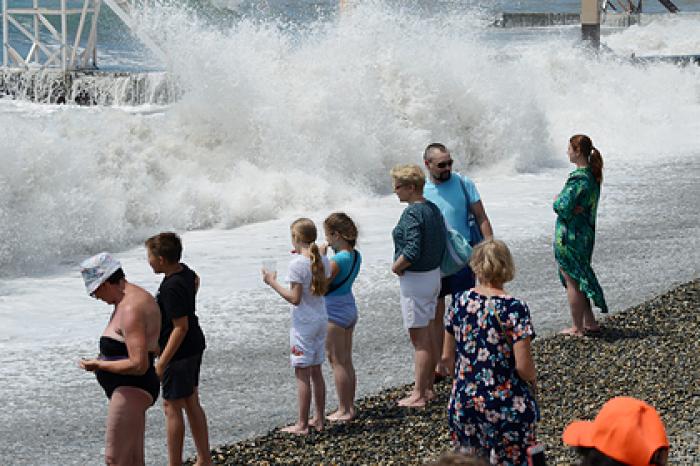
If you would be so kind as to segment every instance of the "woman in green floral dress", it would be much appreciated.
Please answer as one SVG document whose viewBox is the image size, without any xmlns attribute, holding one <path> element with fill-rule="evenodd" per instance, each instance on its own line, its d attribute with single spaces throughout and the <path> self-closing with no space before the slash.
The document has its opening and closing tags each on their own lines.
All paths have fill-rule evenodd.
<svg viewBox="0 0 700 466">
<path fill-rule="evenodd" d="M 590 300 L 605 313 L 608 312 L 602 289 L 591 266 L 591 261 L 595 240 L 595 231 L 596 215 L 602 180 L 603 159 L 597 149 L 593 147 L 591 139 L 584 135 L 571 136 L 568 151 L 570 161 L 576 165 L 576 169 L 571 172 L 563 189 L 555 199 L 553 207 L 557 215 L 554 248 L 555 257 L 559 267 L 560 279 L 567 292 L 573 323 L 571 328 L 564 329 L 561 333 L 573 336 L 580 336 L 600 331 L 599 326 L 592 311 Z"/>
</svg>

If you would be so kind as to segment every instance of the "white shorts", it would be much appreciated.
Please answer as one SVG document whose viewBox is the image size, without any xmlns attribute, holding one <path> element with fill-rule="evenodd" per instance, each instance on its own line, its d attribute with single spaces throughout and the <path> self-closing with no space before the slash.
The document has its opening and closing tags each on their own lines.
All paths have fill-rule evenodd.
<svg viewBox="0 0 700 466">
<path fill-rule="evenodd" d="M 290 362 L 293 367 L 307 367 L 322 364 L 325 358 L 325 342 L 327 330 L 327 320 L 324 319 L 316 324 L 305 324 L 302 331 L 293 327 L 290 330 Z"/>
<path fill-rule="evenodd" d="M 405 271 L 403 275 L 399 277 L 400 287 L 400 300 L 405 329 L 427 327 L 429 322 L 434 319 L 437 303 L 438 296 L 441 286 L 441 278 L 439 267 L 430 271 L 422 272 L 417 272 Z"/>
</svg>

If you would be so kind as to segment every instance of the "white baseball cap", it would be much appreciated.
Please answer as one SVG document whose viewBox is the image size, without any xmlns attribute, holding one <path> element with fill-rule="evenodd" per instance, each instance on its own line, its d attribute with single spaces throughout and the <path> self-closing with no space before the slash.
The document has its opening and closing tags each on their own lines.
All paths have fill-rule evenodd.
<svg viewBox="0 0 700 466">
<path fill-rule="evenodd" d="M 88 294 L 92 295 L 100 285 L 101 285 L 115 272 L 121 268 L 121 263 L 110 254 L 106 252 L 102 252 L 85 260 L 80 264 L 82 277 L 83 277 Z"/>
</svg>

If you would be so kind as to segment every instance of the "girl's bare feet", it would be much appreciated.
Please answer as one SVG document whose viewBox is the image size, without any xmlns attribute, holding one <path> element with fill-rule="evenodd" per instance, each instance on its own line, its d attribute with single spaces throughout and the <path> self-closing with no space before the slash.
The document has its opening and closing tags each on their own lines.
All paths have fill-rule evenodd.
<svg viewBox="0 0 700 466">
<path fill-rule="evenodd" d="M 326 419 L 332 422 L 347 422 L 353 420 L 355 417 L 355 413 L 354 409 L 348 412 L 344 411 L 338 410 L 333 413 L 328 415 Z"/>
<path fill-rule="evenodd" d="M 413 392 L 408 396 L 400 400 L 397 404 L 403 407 L 423 407 L 431 400 L 430 396 L 434 397 L 435 396 L 432 391 L 428 391 L 425 396 L 424 396 L 419 393 Z"/>
<path fill-rule="evenodd" d="M 567 336 L 578 337 L 582 337 L 584 336 L 584 332 L 575 327 L 569 327 L 571 328 L 566 328 L 560 331 L 559 334 Z"/>
<path fill-rule="evenodd" d="M 323 431 L 324 427 L 324 421 L 322 417 L 317 417 L 319 418 L 314 418 L 310 420 L 309 425 L 309 427 L 313 427 L 317 432 L 319 432 Z"/>
<path fill-rule="evenodd" d="M 281 432 L 296 435 L 307 435 L 309 431 L 308 426 L 306 426 L 296 423 L 298 424 L 291 425 L 280 429 Z"/>
<path fill-rule="evenodd" d="M 406 406 L 411 403 L 412 403 L 419 398 L 420 398 L 420 395 L 414 392 L 411 392 L 408 396 L 403 398 L 398 401 L 398 406 Z"/>
<path fill-rule="evenodd" d="M 425 397 L 420 397 L 415 398 L 410 397 L 408 398 L 403 399 L 406 400 L 402 405 L 400 401 L 399 403 L 400 406 L 412 408 L 413 407 L 425 407 L 429 400 Z"/>
</svg>

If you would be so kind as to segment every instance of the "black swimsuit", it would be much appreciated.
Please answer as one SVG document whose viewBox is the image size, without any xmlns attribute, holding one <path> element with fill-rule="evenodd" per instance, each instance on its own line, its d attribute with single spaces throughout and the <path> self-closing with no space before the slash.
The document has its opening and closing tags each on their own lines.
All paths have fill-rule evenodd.
<svg viewBox="0 0 700 466">
<path fill-rule="evenodd" d="M 154 404 L 158 396 L 160 389 L 160 382 L 154 367 L 154 355 L 149 352 L 149 367 L 145 374 L 139 376 L 119 374 L 101 370 L 95 372 L 98 382 L 104 390 L 108 398 L 110 399 L 115 389 L 121 386 L 130 386 L 142 389 L 149 393 L 152 397 Z M 100 359 L 107 360 L 116 360 L 128 358 L 128 351 L 125 343 L 110 337 L 102 336 L 99 343 L 100 349 Z"/>
</svg>

